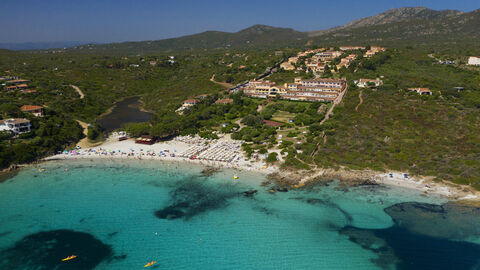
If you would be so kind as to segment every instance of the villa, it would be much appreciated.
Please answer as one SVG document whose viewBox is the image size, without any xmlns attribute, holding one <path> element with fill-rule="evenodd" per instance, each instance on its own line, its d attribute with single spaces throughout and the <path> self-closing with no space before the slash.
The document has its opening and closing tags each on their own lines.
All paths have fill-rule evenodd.
<svg viewBox="0 0 480 270">
<path fill-rule="evenodd" d="M 199 103 L 199 100 L 197 99 L 188 99 L 184 101 L 183 106 L 188 107 L 194 106 L 195 105 Z"/>
<path fill-rule="evenodd" d="M 20 134 L 26 133 L 31 131 L 31 124 L 29 120 L 21 118 L 12 118 L 10 119 L 0 120 L 0 131 L 8 131 L 12 132 L 16 137 Z"/>
<path fill-rule="evenodd" d="M 358 81 L 354 81 L 354 82 L 357 86 L 361 88 L 372 87 L 378 87 L 382 85 L 383 85 L 383 81 L 378 78 L 374 80 L 372 79 L 361 79 Z"/>
<path fill-rule="evenodd" d="M 471 65 L 480 66 L 480 57 L 470 56 L 472 57 L 469 57 L 468 61 L 468 65 Z"/>
<path fill-rule="evenodd" d="M 29 105 L 24 105 L 19 109 L 24 112 L 30 113 L 37 117 L 41 117 L 44 115 L 43 112 L 43 106 Z"/>
<path fill-rule="evenodd" d="M 428 88 L 408 88 L 409 91 L 414 91 L 421 95 L 432 95 L 432 91 Z"/>
</svg>

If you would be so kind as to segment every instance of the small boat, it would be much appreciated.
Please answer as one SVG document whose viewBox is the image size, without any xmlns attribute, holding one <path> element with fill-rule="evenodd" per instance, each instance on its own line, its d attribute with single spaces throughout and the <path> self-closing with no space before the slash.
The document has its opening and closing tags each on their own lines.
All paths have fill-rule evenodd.
<svg viewBox="0 0 480 270">
<path fill-rule="evenodd" d="M 233 179 L 238 179 L 239 178 L 236 174 L 235 176 L 234 174 Z"/>
<path fill-rule="evenodd" d="M 76 255 L 72 255 L 67 257 L 63 259 L 61 260 L 63 261 L 68 261 L 73 259 L 77 257 Z"/>
<path fill-rule="evenodd" d="M 157 261 L 152 261 L 143 266 L 145 267 L 149 267 L 157 263 L 155 262 Z"/>
</svg>

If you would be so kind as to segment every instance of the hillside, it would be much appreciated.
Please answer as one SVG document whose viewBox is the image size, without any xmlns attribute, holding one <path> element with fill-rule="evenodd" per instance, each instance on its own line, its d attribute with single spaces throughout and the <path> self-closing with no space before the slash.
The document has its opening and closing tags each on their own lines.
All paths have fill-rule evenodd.
<svg viewBox="0 0 480 270">
<path fill-rule="evenodd" d="M 349 30 L 357 28 L 372 26 L 384 25 L 385 24 L 403 22 L 411 20 L 421 20 L 425 21 L 428 20 L 448 18 L 454 16 L 463 14 L 463 12 L 454 10 L 443 10 L 439 11 L 433 10 L 423 7 L 403 7 L 405 8 L 392 9 L 374 16 L 358 19 L 346 24 L 342 26 L 335 27 L 331 29 L 318 31 L 314 31 L 307 33 L 312 37 L 316 36 L 323 35 L 341 30 Z"/>
<path fill-rule="evenodd" d="M 367 19 L 362 23 L 352 23 L 350 27 L 346 27 L 339 29 L 314 37 L 312 43 L 315 44 L 379 44 L 389 46 L 418 45 L 438 45 L 447 43 L 452 44 L 475 44 L 480 38 L 480 9 L 472 12 L 454 14 L 454 11 L 440 13 L 434 15 L 424 11 L 417 14 L 424 14 L 418 17 L 414 16 L 410 19 L 402 19 L 399 17 L 397 21 L 389 22 L 393 19 L 383 20 L 376 24 L 372 24 L 376 19 Z"/>
<path fill-rule="evenodd" d="M 261 25 L 255 25 L 246 29 L 233 33 L 217 31 L 207 31 L 202 33 L 176 38 L 164 39 L 166 40 L 133 42 L 115 43 L 99 45 L 93 45 L 79 46 L 68 49 L 67 51 L 105 53 L 142 53 L 144 54 L 177 51 L 183 51 L 203 49 L 247 48 L 267 48 L 272 49 L 287 46 L 301 45 L 306 42 L 307 34 L 287 28 L 283 28 Z"/>
</svg>

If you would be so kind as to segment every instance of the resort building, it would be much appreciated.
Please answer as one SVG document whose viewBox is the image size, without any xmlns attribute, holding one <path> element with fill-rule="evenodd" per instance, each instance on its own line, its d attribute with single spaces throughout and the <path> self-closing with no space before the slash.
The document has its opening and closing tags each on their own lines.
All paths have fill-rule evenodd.
<svg viewBox="0 0 480 270">
<path fill-rule="evenodd" d="M 366 47 L 356 46 L 342 46 L 338 48 L 343 51 L 358 50 L 364 50 L 365 48 Z"/>
<path fill-rule="evenodd" d="M 468 61 L 468 65 L 471 65 L 480 66 L 480 57 L 470 56 L 472 57 L 469 57 Z"/>
<path fill-rule="evenodd" d="M 26 84 L 30 82 L 29 80 L 21 79 L 14 79 L 12 80 L 8 80 L 6 83 L 10 85 L 13 85 Z"/>
<path fill-rule="evenodd" d="M 26 84 L 19 84 L 17 85 L 6 86 L 5 89 L 6 90 L 10 90 L 8 91 L 15 90 L 23 90 L 28 88 L 28 85 Z"/>
<path fill-rule="evenodd" d="M 421 95 L 432 95 L 432 91 L 428 88 L 408 88 L 409 91 L 414 91 Z"/>
<path fill-rule="evenodd" d="M 376 47 L 372 46 L 365 54 L 364 57 L 371 57 L 375 55 L 377 53 L 382 51 L 386 51 L 386 48 L 380 47 Z"/>
<path fill-rule="evenodd" d="M 348 68 L 351 64 L 357 57 L 355 54 L 351 54 L 346 57 L 341 59 L 341 62 L 337 65 L 337 69 L 339 69 L 343 67 Z"/>
<path fill-rule="evenodd" d="M 15 136 L 25 133 L 30 132 L 31 128 L 31 124 L 29 120 L 20 118 L 12 118 L 10 119 L 0 120 L 0 131 L 8 131 L 12 132 Z"/>
<path fill-rule="evenodd" d="M 290 100 L 309 101 L 319 101 L 330 102 L 336 99 L 346 88 L 346 80 L 342 79 L 319 79 L 305 80 L 297 77 L 293 83 L 287 83 L 283 86 L 277 86 L 273 83 L 268 81 L 250 81 L 243 90 L 247 96 L 262 98 L 277 97 Z"/>
<path fill-rule="evenodd" d="M 21 107 L 21 111 L 33 114 L 34 115 L 37 117 L 42 117 L 44 115 L 43 112 L 43 106 L 29 105 L 24 105 Z"/>
<path fill-rule="evenodd" d="M 222 105 L 233 104 L 233 99 L 228 99 L 228 98 L 226 99 L 220 99 L 215 102 L 215 104 L 217 104 Z"/>
<path fill-rule="evenodd" d="M 326 61 L 330 61 L 336 58 L 341 56 L 342 54 L 342 52 L 338 51 L 326 51 L 324 52 L 320 52 L 316 54 L 315 54 L 313 58 L 317 60 Z"/>
<path fill-rule="evenodd" d="M 357 86 L 361 88 L 372 87 L 378 87 L 382 85 L 383 85 L 383 81 L 378 78 L 374 80 L 372 79 L 361 79 L 357 81 L 354 81 L 354 82 Z"/>
</svg>

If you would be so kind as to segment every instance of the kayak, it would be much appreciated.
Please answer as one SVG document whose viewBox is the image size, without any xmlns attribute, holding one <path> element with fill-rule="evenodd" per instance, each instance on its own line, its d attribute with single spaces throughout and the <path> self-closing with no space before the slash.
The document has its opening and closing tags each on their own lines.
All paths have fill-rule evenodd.
<svg viewBox="0 0 480 270">
<path fill-rule="evenodd" d="M 234 175 L 233 179 L 237 179 L 240 178 L 236 175 Z"/>
<path fill-rule="evenodd" d="M 150 262 L 145 265 L 144 266 L 144 267 L 148 267 L 153 265 L 157 262 L 155 261 L 151 261 L 153 262 Z"/>
<path fill-rule="evenodd" d="M 71 260 L 77 257 L 76 255 L 72 255 L 67 257 L 63 259 L 62 260 L 62 261 L 66 261 Z"/>
</svg>

